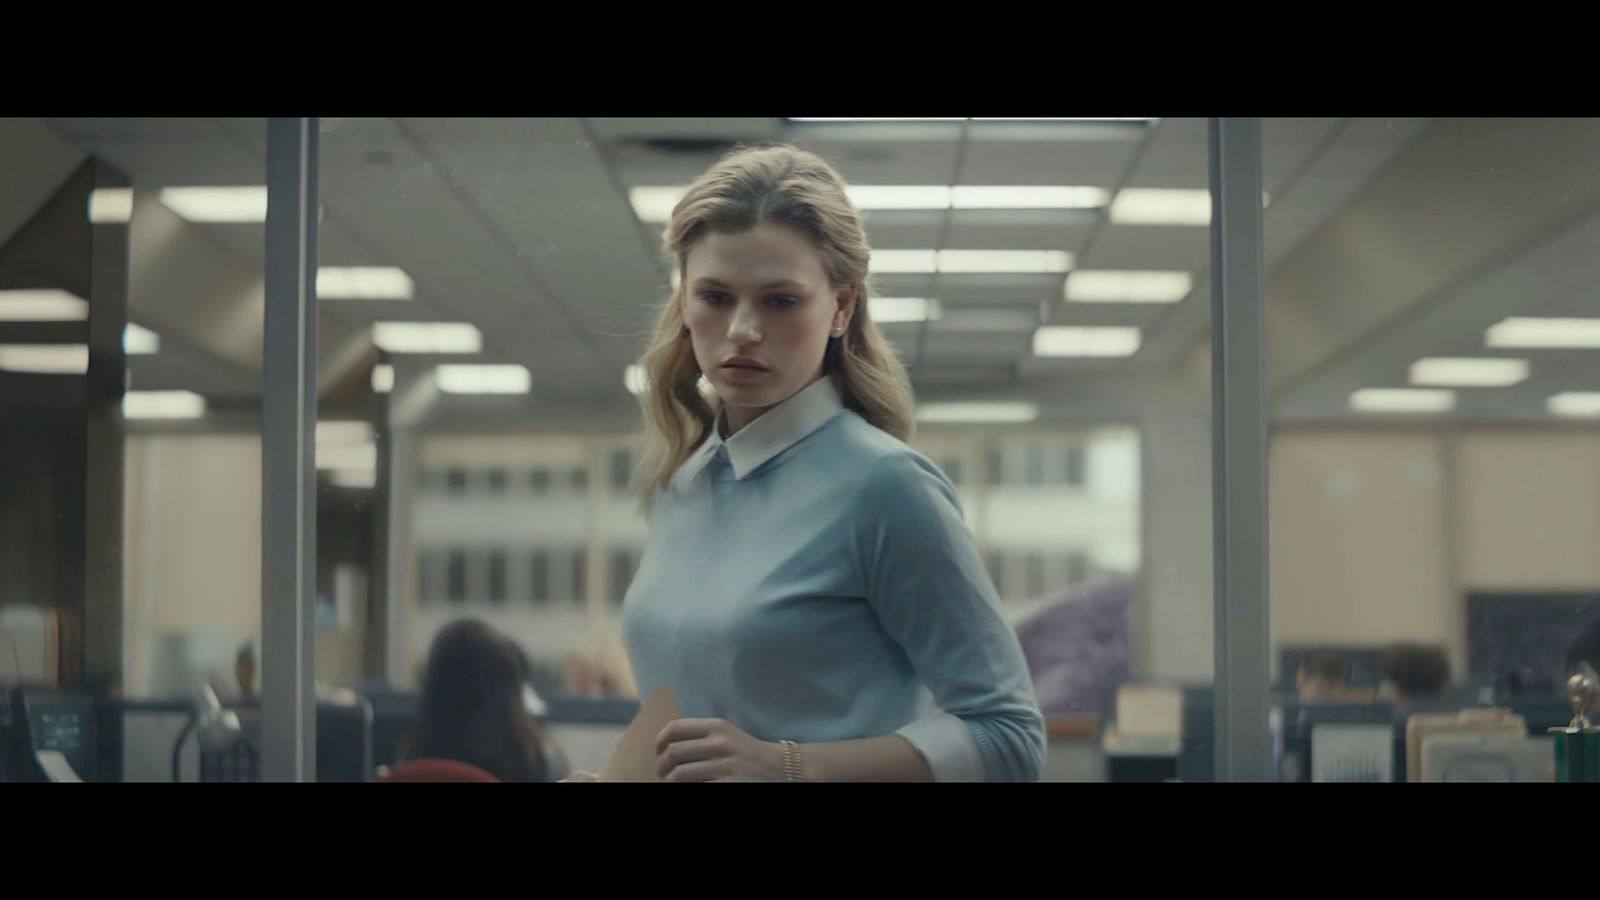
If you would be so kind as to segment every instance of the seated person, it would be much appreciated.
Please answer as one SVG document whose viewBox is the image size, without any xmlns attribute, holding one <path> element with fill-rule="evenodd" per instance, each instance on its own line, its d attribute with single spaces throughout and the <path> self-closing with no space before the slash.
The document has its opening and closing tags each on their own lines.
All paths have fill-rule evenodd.
<svg viewBox="0 0 1600 900">
<path fill-rule="evenodd" d="M 511 640 L 479 620 L 460 620 L 444 626 L 434 638 L 426 665 L 417 719 L 403 756 L 407 759 L 448 759 L 470 764 L 506 782 L 541 782 L 551 780 L 543 733 L 527 706 L 524 656 Z"/>
<path fill-rule="evenodd" d="M 507 640 L 517 659 L 519 674 L 524 683 L 524 705 L 530 714 L 540 717 L 547 715 L 547 706 L 535 686 L 538 672 L 522 647 L 513 640 Z M 547 780 L 557 780 L 572 772 L 566 754 L 555 740 L 547 733 L 541 733 L 541 747 L 545 758 Z"/>
<path fill-rule="evenodd" d="M 1424 701 L 1438 699 L 1449 685 L 1450 671 L 1448 660 L 1442 647 L 1413 643 L 1399 643 L 1387 648 L 1382 663 L 1385 681 L 1381 694 L 1392 700 L 1397 710 Z"/>
<path fill-rule="evenodd" d="M 1343 683 L 1346 666 L 1344 658 L 1329 651 L 1316 651 L 1303 660 L 1296 674 L 1297 697 L 1300 702 L 1340 702 L 1343 698 Z"/>
</svg>

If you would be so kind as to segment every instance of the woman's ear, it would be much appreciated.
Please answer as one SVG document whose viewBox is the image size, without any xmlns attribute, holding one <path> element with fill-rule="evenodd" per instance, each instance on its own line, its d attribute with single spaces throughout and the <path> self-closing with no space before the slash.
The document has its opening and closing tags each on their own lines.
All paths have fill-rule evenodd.
<svg viewBox="0 0 1600 900">
<path fill-rule="evenodd" d="M 837 300 L 838 308 L 834 316 L 832 328 L 832 333 L 836 336 L 843 335 L 855 313 L 856 305 L 859 294 L 859 284 L 851 283 L 838 293 Z"/>
</svg>

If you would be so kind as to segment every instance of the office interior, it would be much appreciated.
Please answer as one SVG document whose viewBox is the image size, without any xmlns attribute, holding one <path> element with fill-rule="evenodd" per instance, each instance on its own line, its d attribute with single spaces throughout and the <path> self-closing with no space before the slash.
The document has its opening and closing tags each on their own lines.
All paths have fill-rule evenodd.
<svg viewBox="0 0 1600 900">
<path fill-rule="evenodd" d="M 371 782 L 402 760 L 430 641 L 450 621 L 479 618 L 514 639 L 530 660 L 530 704 L 568 768 L 598 771 L 639 706 L 618 619 L 648 531 L 629 483 L 638 460 L 640 353 L 675 274 L 660 252 L 663 229 L 682 187 L 736 145 L 780 141 L 819 153 L 845 176 L 873 247 L 871 312 L 911 375 L 918 409 L 914 445 L 947 475 L 1027 658 L 1050 735 L 1042 782 L 1556 781 L 1554 731 L 1574 723 L 1567 650 L 1600 616 L 1600 118 L 1084 118 L 309 118 L 314 179 L 314 409 L 310 613 L 301 633 L 273 636 L 263 611 L 294 596 L 264 597 L 264 477 L 275 436 L 262 417 L 267 392 L 270 120 L 246 118 L 0 118 L 0 675 L 6 780 L 136 782 L 260 780 L 272 722 L 261 700 L 266 673 L 305 657 L 309 756 L 292 780 Z M 1229 374 L 1226 387 L 1262 399 L 1262 592 L 1236 601 L 1259 615 L 1266 640 L 1223 646 L 1216 561 L 1234 520 L 1217 514 L 1218 346 L 1213 292 L 1222 267 L 1259 278 L 1260 366 Z M 1230 255 L 1215 219 L 1216 129 L 1243 126 L 1261 191 L 1258 253 Z M 1428 697 L 1397 698 L 1385 656 L 1399 644 L 1425 648 L 1448 672 Z M 1220 730 L 1219 690 L 1263 716 L 1260 729 Z M 1337 691 L 1308 698 L 1303 681 L 1311 659 L 1338 660 Z M 1249 654 L 1265 678 L 1218 681 L 1228 651 Z M 1219 732 L 1251 745 L 1218 775 Z"/>
</svg>

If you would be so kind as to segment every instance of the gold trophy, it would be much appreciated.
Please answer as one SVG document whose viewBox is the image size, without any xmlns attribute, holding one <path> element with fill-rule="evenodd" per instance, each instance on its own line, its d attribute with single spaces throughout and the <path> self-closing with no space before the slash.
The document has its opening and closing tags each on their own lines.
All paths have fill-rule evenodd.
<svg viewBox="0 0 1600 900">
<path fill-rule="evenodd" d="M 1573 720 L 1567 727 L 1549 729 L 1555 737 L 1556 782 L 1600 782 L 1600 728 L 1593 724 L 1593 716 L 1600 704 L 1600 675 L 1589 663 L 1579 663 L 1577 670 L 1567 681 L 1567 691 L 1575 712 Z"/>
</svg>

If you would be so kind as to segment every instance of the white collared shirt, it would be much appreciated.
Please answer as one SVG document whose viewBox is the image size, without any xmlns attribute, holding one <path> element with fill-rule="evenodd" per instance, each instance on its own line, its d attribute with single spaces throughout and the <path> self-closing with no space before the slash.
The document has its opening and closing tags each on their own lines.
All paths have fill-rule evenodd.
<svg viewBox="0 0 1600 900">
<path fill-rule="evenodd" d="M 831 377 L 824 376 L 769 410 L 726 439 L 721 436 L 726 412 L 720 412 L 709 434 L 700 447 L 683 464 L 674 478 L 674 485 L 688 486 L 699 475 L 712 457 L 720 453 L 730 462 L 736 479 L 742 479 L 761 465 L 813 432 L 844 408 L 841 396 Z"/>
</svg>

